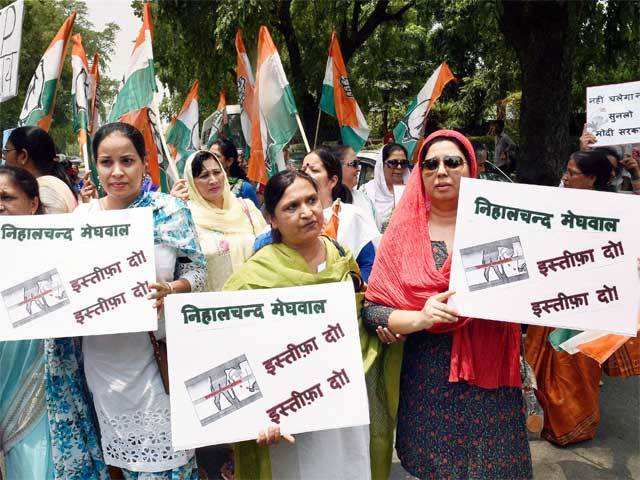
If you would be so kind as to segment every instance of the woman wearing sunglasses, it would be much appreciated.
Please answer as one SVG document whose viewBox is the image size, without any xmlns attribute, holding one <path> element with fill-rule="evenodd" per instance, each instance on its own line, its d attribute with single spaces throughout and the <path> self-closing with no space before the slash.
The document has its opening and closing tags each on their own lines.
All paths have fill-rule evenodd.
<svg viewBox="0 0 640 480">
<path fill-rule="evenodd" d="M 352 203 L 360 209 L 375 224 L 375 209 L 372 202 L 364 192 L 358 190 L 357 188 L 360 171 L 360 162 L 353 148 L 346 145 L 342 145 L 333 149 L 332 153 L 336 159 L 340 162 L 342 169 L 342 182 L 351 192 L 353 199 Z"/>
<path fill-rule="evenodd" d="M 385 377 L 387 395 L 398 395 L 396 450 L 403 467 L 412 475 L 419 478 L 491 478 L 526 479 L 532 477 L 531 457 L 526 433 L 519 363 L 520 327 L 514 324 L 462 317 L 446 301 L 454 292 L 448 290 L 454 235 L 461 177 L 476 177 L 477 169 L 474 151 L 466 137 L 455 131 L 439 130 L 427 138 L 419 153 L 419 164 L 410 175 L 402 201 L 396 209 L 380 246 L 367 290 L 364 314 L 365 325 L 386 343 Z M 406 335 L 404 349 L 394 343 L 398 335 Z M 397 398 L 387 400 L 392 406 Z"/>
<path fill-rule="evenodd" d="M 402 145 L 395 143 L 389 143 L 382 148 L 381 157 L 376 163 L 374 170 L 374 178 L 365 184 L 363 188 L 365 193 L 374 205 L 376 213 L 376 221 L 378 228 L 383 230 L 383 224 L 387 224 L 395 205 L 393 185 L 405 185 L 409 175 L 409 163 L 406 149 Z"/>
</svg>

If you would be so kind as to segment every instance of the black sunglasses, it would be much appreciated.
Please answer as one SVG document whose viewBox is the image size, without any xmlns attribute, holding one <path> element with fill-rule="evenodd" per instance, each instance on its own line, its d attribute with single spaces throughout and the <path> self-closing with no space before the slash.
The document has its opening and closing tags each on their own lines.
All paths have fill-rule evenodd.
<svg viewBox="0 0 640 480">
<path fill-rule="evenodd" d="M 433 171 L 437 170 L 439 166 L 441 161 L 447 169 L 455 169 L 460 167 L 464 165 L 465 161 L 462 157 L 458 156 L 445 156 L 440 158 L 434 157 L 427 159 L 423 159 L 420 164 L 422 169 Z"/>
<path fill-rule="evenodd" d="M 353 160 L 353 161 L 345 163 L 345 166 L 355 168 L 359 168 L 361 164 L 361 161 L 359 160 Z"/>
<path fill-rule="evenodd" d="M 406 160 L 401 161 L 397 160 L 388 160 L 383 163 L 389 168 L 394 169 L 399 168 L 401 169 L 408 168 L 409 164 L 410 163 Z"/>
</svg>

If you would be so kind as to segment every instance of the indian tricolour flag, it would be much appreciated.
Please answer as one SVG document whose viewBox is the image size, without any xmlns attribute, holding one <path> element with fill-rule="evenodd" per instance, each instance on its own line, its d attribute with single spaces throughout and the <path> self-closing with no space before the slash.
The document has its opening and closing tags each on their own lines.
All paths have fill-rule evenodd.
<svg viewBox="0 0 640 480">
<path fill-rule="evenodd" d="M 92 81 L 85 51 L 82 44 L 82 38 L 80 34 L 71 36 L 72 48 L 71 58 L 72 70 L 72 116 L 74 132 L 77 134 L 80 149 L 85 165 L 85 171 L 90 171 L 95 185 L 98 185 L 98 178 L 97 171 L 93 163 L 90 159 L 89 136 L 89 123 L 91 107 Z"/>
<path fill-rule="evenodd" d="M 400 121 L 393 131 L 395 141 L 404 145 L 408 152 L 409 158 L 411 158 L 414 150 L 419 139 L 423 136 L 426 118 L 429 111 L 442 92 L 447 83 L 455 79 L 446 62 L 443 62 L 434 72 L 412 102 L 406 114 Z"/>
<path fill-rule="evenodd" d="M 89 100 L 89 126 L 88 130 L 90 135 L 93 135 L 100 127 L 102 123 L 99 106 L 100 105 L 99 94 L 100 75 L 99 68 L 99 54 L 95 52 L 92 64 L 89 74 L 90 89 Z"/>
<path fill-rule="evenodd" d="M 562 350 L 570 354 L 582 353 L 587 356 L 602 364 L 612 355 L 628 341 L 630 337 L 626 336 L 596 331 L 578 331 L 562 329 L 557 329 L 549 336 L 549 340 L 557 350 Z"/>
<path fill-rule="evenodd" d="M 74 23 L 76 15 L 75 10 L 65 21 L 51 42 L 37 66 L 36 70 L 27 89 L 23 106 L 18 122 L 19 125 L 36 125 L 47 131 L 51 124 L 55 103 L 57 87 L 62 70 L 68 42 Z"/>
<path fill-rule="evenodd" d="M 297 111 L 292 91 L 286 76 L 277 50 L 266 27 L 261 25 L 259 33 L 258 50 L 258 60 L 256 72 L 256 87 L 255 92 L 259 114 L 255 116 L 252 126 L 252 140 L 251 145 L 252 155 L 249 162 L 248 175 L 250 180 L 265 184 L 270 176 L 285 168 L 284 159 L 282 153 L 284 146 L 291 140 L 297 129 L 297 122 L 296 117 Z"/>
<path fill-rule="evenodd" d="M 153 57 L 152 40 L 152 28 L 150 4 L 146 2 L 143 9 L 143 24 L 137 36 L 124 81 L 109 115 L 108 122 L 118 121 L 122 116 L 129 113 L 151 105 L 156 88 Z"/>
<path fill-rule="evenodd" d="M 369 136 L 370 129 L 353 95 L 336 33 L 335 30 L 332 34 L 329 50 L 329 56 L 325 71 L 320 104 L 320 109 L 326 113 L 338 119 L 341 131 L 342 143 L 351 147 L 356 152 L 360 151 Z"/>
<path fill-rule="evenodd" d="M 242 32 L 238 29 L 235 39 L 235 43 L 237 54 L 237 68 L 236 72 L 237 78 L 238 102 L 241 109 L 241 124 L 243 135 L 248 146 L 252 143 L 252 120 L 257 113 L 254 93 L 255 89 L 255 81 L 252 69 L 242 37 Z M 250 147 L 249 154 L 244 157 L 250 160 Z"/>
<path fill-rule="evenodd" d="M 202 140 L 206 147 L 210 148 L 214 142 L 221 138 L 221 134 L 224 127 L 227 123 L 226 106 L 226 96 L 224 90 L 220 92 L 219 102 L 217 108 L 213 113 L 203 121 L 202 132 Z"/>
<path fill-rule="evenodd" d="M 183 176 L 184 165 L 189 155 L 200 147 L 198 95 L 199 82 L 196 80 L 189 92 L 179 113 L 172 121 L 167 132 L 167 143 L 175 161 L 177 166 L 179 175 Z"/>
</svg>

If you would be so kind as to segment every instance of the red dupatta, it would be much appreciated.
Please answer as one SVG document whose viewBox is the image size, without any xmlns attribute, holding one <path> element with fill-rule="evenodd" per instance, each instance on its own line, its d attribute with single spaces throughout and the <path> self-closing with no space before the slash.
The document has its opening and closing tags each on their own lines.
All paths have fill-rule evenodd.
<svg viewBox="0 0 640 480">
<path fill-rule="evenodd" d="M 451 262 L 451 254 L 441 269 L 437 269 L 432 252 L 428 224 L 430 201 L 424 191 L 420 166 L 416 165 L 411 174 L 403 195 L 393 214 L 391 222 L 381 241 L 369 281 L 366 298 L 373 302 L 404 310 L 421 310 L 430 296 L 448 290 Z M 519 362 L 520 346 L 520 326 L 515 324 L 468 318 L 464 317 L 454 324 L 436 324 L 429 331 L 435 334 L 451 332 L 453 337 L 451 354 L 449 382 L 464 381 L 483 388 L 520 387 L 521 383 Z M 448 130 L 440 130 L 431 134 L 422 145 L 418 158 L 422 158 L 425 149 L 437 138 L 454 138 L 463 144 L 471 178 L 476 176 L 477 166 L 474 151 L 469 141 L 459 132 Z"/>
</svg>

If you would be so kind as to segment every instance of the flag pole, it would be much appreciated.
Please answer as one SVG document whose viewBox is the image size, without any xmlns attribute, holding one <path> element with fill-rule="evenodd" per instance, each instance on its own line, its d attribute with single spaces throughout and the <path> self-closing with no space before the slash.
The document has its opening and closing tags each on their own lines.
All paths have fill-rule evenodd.
<svg viewBox="0 0 640 480">
<path fill-rule="evenodd" d="M 316 148 L 318 135 L 320 122 L 322 111 L 320 107 L 318 110 L 318 114 L 316 127 L 314 139 L 314 145 L 313 143 L 314 149 Z"/>
<path fill-rule="evenodd" d="M 180 179 L 177 167 L 166 142 L 163 130 L 160 125 L 161 119 L 158 106 L 156 95 L 153 95 L 152 108 L 157 119 L 159 123 L 158 128 L 158 133 L 160 137 L 164 156 L 166 157 L 168 162 L 171 175 L 175 178 L 176 181 Z"/>
<path fill-rule="evenodd" d="M 301 121 L 299 114 L 296 112 L 295 114 L 298 126 L 300 130 L 306 149 L 306 151 L 308 154 L 311 150 L 302 124 Z"/>
</svg>

